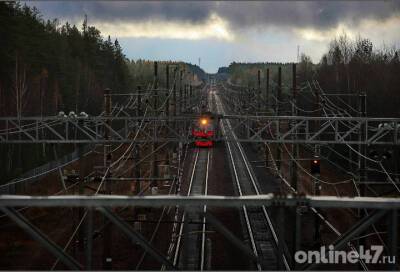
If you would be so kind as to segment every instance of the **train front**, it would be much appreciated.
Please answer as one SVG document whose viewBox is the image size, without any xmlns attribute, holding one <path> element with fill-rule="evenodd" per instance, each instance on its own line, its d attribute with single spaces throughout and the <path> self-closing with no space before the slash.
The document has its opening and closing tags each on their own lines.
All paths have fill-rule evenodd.
<svg viewBox="0 0 400 272">
<path fill-rule="evenodd" d="M 195 139 L 195 146 L 200 147 L 211 147 L 213 146 L 214 126 L 213 118 L 212 118 L 211 114 L 202 114 L 194 126 L 192 133 Z"/>
</svg>

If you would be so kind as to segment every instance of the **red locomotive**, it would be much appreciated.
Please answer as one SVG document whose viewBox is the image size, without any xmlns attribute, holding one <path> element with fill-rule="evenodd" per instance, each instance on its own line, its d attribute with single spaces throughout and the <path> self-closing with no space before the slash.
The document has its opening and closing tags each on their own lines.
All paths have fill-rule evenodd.
<svg viewBox="0 0 400 272">
<path fill-rule="evenodd" d="M 192 136 L 194 136 L 195 140 L 195 146 L 200 147 L 212 147 L 213 145 L 213 139 L 215 131 L 214 130 L 214 119 L 211 113 L 210 112 L 206 112 L 206 113 L 201 114 L 200 118 L 197 121 L 192 130 Z"/>
</svg>

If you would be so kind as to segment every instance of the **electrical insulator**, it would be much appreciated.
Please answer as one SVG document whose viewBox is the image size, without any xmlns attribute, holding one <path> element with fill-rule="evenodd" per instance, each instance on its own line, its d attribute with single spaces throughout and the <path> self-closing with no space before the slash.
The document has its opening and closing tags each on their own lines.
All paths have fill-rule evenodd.
<svg viewBox="0 0 400 272">
<path fill-rule="evenodd" d="M 389 151 L 386 150 L 382 155 L 382 159 L 385 160 L 387 160 L 391 158 L 392 157 L 392 153 L 393 152 Z"/>
<path fill-rule="evenodd" d="M 320 174 L 320 159 L 318 158 L 314 158 L 311 162 L 311 174 Z"/>
<path fill-rule="evenodd" d="M 377 151 L 375 150 L 371 150 L 369 153 L 369 157 L 371 157 L 376 160 L 379 158 L 379 155 Z"/>
</svg>

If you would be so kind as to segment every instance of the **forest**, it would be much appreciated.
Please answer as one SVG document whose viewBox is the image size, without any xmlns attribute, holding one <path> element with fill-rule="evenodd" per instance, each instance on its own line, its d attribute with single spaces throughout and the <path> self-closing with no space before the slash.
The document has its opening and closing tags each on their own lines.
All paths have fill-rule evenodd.
<svg viewBox="0 0 400 272">
<path fill-rule="evenodd" d="M 59 111 L 79 113 L 83 111 L 91 115 L 97 115 L 102 111 L 103 94 L 104 88 L 110 88 L 117 93 L 125 93 L 133 91 L 140 85 L 145 87 L 154 80 L 154 62 L 147 60 L 128 60 L 124 54 L 123 50 L 117 39 L 113 40 L 109 37 L 104 38 L 96 27 L 88 25 L 86 16 L 81 26 L 72 25 L 68 22 L 61 24 L 57 19 L 51 20 L 44 20 L 39 10 L 23 5 L 19 2 L 0 2 L 0 117 L 9 116 L 35 116 L 56 115 Z M 18 145 L 1 145 L 0 150 L 0 161 L 9 163 L 1 164 L 2 182 L 46 161 L 53 159 L 53 152 L 46 145 Z M 158 66 L 161 88 L 165 83 L 165 64 L 177 64 L 188 72 L 193 72 L 195 78 L 204 78 L 206 73 L 197 66 L 181 62 L 160 61 Z M 71 147 L 60 149 L 61 154 L 71 151 Z"/>
<path fill-rule="evenodd" d="M 327 51 L 322 57 L 319 63 L 314 64 L 309 56 L 302 54 L 297 67 L 297 80 L 299 87 L 306 82 L 312 80 L 317 80 L 325 91 L 329 93 L 350 93 L 354 94 L 363 93 L 367 94 L 367 115 L 373 117 L 400 117 L 400 65 L 400 50 L 392 46 L 384 46 L 380 48 L 375 47 L 371 41 L 367 38 L 358 37 L 354 39 L 350 39 L 346 34 L 342 34 L 331 41 L 328 46 Z M 282 66 L 282 82 L 285 93 L 291 91 L 292 73 L 292 63 L 237 63 L 233 62 L 227 68 L 221 69 L 221 72 L 229 72 L 231 83 L 246 86 L 253 88 L 257 88 L 257 74 L 259 69 L 261 72 L 262 88 L 265 88 L 265 81 L 266 69 L 270 68 L 270 78 L 276 83 L 278 66 Z"/>
<path fill-rule="evenodd" d="M 0 87 L 1 115 L 12 115 L 16 116 L 33 115 L 48 115 L 61 110 L 67 111 L 72 110 L 77 112 L 84 111 L 94 114 L 98 113 L 101 108 L 103 89 L 107 87 L 125 92 L 131 88 L 133 79 L 129 72 L 129 67 L 118 40 L 112 42 L 110 38 L 103 40 L 99 31 L 93 26 L 87 25 L 87 19 L 85 19 L 81 28 L 67 23 L 60 25 L 57 19 L 44 21 L 37 9 L 23 6 L 18 2 L 1 2 L 0 7 L 0 33 L 3 41 L 0 45 L 1 70 Z"/>
<path fill-rule="evenodd" d="M 315 74 L 311 75 L 308 71 L 303 70 L 303 79 L 309 79 L 313 76 L 320 82 L 322 88 L 330 92 L 342 92 L 347 93 L 362 92 L 367 94 L 367 113 L 369 116 L 390 117 L 400 117 L 400 61 L 399 57 L 400 51 L 393 46 L 384 46 L 381 48 L 376 48 L 368 38 L 357 37 L 354 41 L 344 34 L 331 41 L 327 53 L 323 55 L 320 62 L 315 68 Z M 303 58 L 303 65 L 308 62 L 307 58 Z"/>
<path fill-rule="evenodd" d="M 278 78 L 278 67 L 280 66 L 282 69 L 282 82 L 283 86 L 290 86 L 292 79 L 292 67 L 291 63 L 277 63 L 273 62 L 255 63 L 243 63 L 233 62 L 226 68 L 221 70 L 229 73 L 231 83 L 239 85 L 247 86 L 251 88 L 257 88 L 258 81 L 257 75 L 259 70 L 261 70 L 261 86 L 264 87 L 265 85 L 266 70 L 269 69 L 271 82 L 277 82 Z"/>
</svg>

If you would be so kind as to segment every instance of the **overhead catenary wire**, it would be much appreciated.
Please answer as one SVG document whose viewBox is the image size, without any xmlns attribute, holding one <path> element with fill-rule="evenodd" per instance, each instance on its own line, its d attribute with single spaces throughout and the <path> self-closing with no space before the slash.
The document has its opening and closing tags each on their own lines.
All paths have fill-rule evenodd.
<svg viewBox="0 0 400 272">
<path fill-rule="evenodd" d="M 374 163 L 376 163 L 380 166 L 382 170 L 399 193 L 400 193 L 400 189 L 398 185 L 394 182 L 392 178 L 383 165 L 382 162 L 371 158 L 361 153 L 350 145 L 346 143 L 346 146 L 354 152 L 359 156 L 365 159 Z M 325 109 L 323 109 L 323 110 L 326 116 L 327 115 Z M 332 124 L 331 126 L 334 128 L 334 127 Z"/>
<path fill-rule="evenodd" d="M 387 176 L 394 186 L 399 193 L 400 191 L 400 190 L 396 183 L 394 182 L 389 174 L 384 167 L 381 161 L 378 161 L 370 158 L 361 153 L 357 150 L 356 150 L 348 144 L 345 145 L 358 155 L 372 162 L 377 163 L 379 164 L 383 171 Z M 375 233 L 384 247 L 387 248 L 387 246 L 380 234 L 377 230 L 375 224 L 372 224 L 372 227 Z M 324 92 L 321 87 L 320 87 L 318 82 L 315 81 L 313 85 L 318 86 L 319 91 L 323 94 L 324 94 Z M 361 196 L 361 194 L 354 180 L 353 179 L 354 186 L 356 190 L 358 196 Z M 351 116 L 348 112 L 342 109 L 341 109 L 344 113 L 339 113 L 342 117 L 345 113 L 347 116 Z M 329 103 L 330 102 L 335 108 L 336 105 L 330 101 L 330 99 L 326 97 L 326 94 L 325 97 Z M 365 209 L 364 208 L 364 213 L 368 216 L 369 212 Z M 327 114 L 324 107 L 323 111 L 326 116 L 327 116 Z M 331 111 L 333 113 L 335 117 L 337 115 L 331 109 Z M 324 106 L 323 104 L 320 106 Z"/>
<path fill-rule="evenodd" d="M 124 154 L 121 156 L 107 167 L 94 194 L 95 195 L 99 194 L 100 191 L 110 171 L 112 166 L 113 166 L 118 162 L 119 162 L 122 157 Z M 64 253 L 67 250 L 74 238 L 85 219 L 87 215 L 88 211 L 85 211 L 80 221 L 65 245 L 63 249 Z M 59 261 L 59 259 L 57 259 L 53 264 L 51 268 L 51 270 L 54 270 L 57 265 Z M 142 123 L 144 119 L 143 117 L 142 121 Z"/>
<path fill-rule="evenodd" d="M 295 192 L 295 191 L 291 186 L 289 182 L 281 175 L 277 168 L 276 164 L 274 160 L 271 161 L 273 161 L 273 165 L 281 179 L 291 190 L 291 191 Z M 325 182 L 326 184 L 333 185 L 338 195 L 338 191 L 336 189 L 335 183 L 329 182 L 319 179 L 322 182 L 320 183 L 324 183 Z M 355 181 L 353 177 L 352 179 L 347 180 L 343 183 L 354 183 Z M 269 153 L 271 156 L 272 158 L 272 153 L 270 149 L 269 145 L 266 141 L 266 145 L 269 151 Z M 306 171 L 300 164 L 300 169 L 309 174 L 311 174 Z M 291 157 L 293 160 L 292 154 L 288 151 L 290 150 L 286 150 Z M 336 230 L 336 232 L 334 229 L 334 232 L 339 235 L 341 234 Z M 364 269 L 368 269 L 367 268 L 364 263 L 363 265 Z M 294 106 L 299 110 L 303 110 L 298 107 Z M 355 186 L 356 190 L 358 189 L 357 186 Z M 287 149 L 286 145 L 284 145 L 285 147 L 285 149 Z M 273 96 L 274 100 L 275 99 L 277 98 Z M 284 102 L 282 101 L 278 101 L 278 103 L 280 102 Z M 312 112 L 316 112 L 314 111 L 310 111 L 310 113 Z M 298 163 L 296 160 L 296 164 L 298 165 Z M 279 103 L 282 104 L 284 103 Z"/>
</svg>

